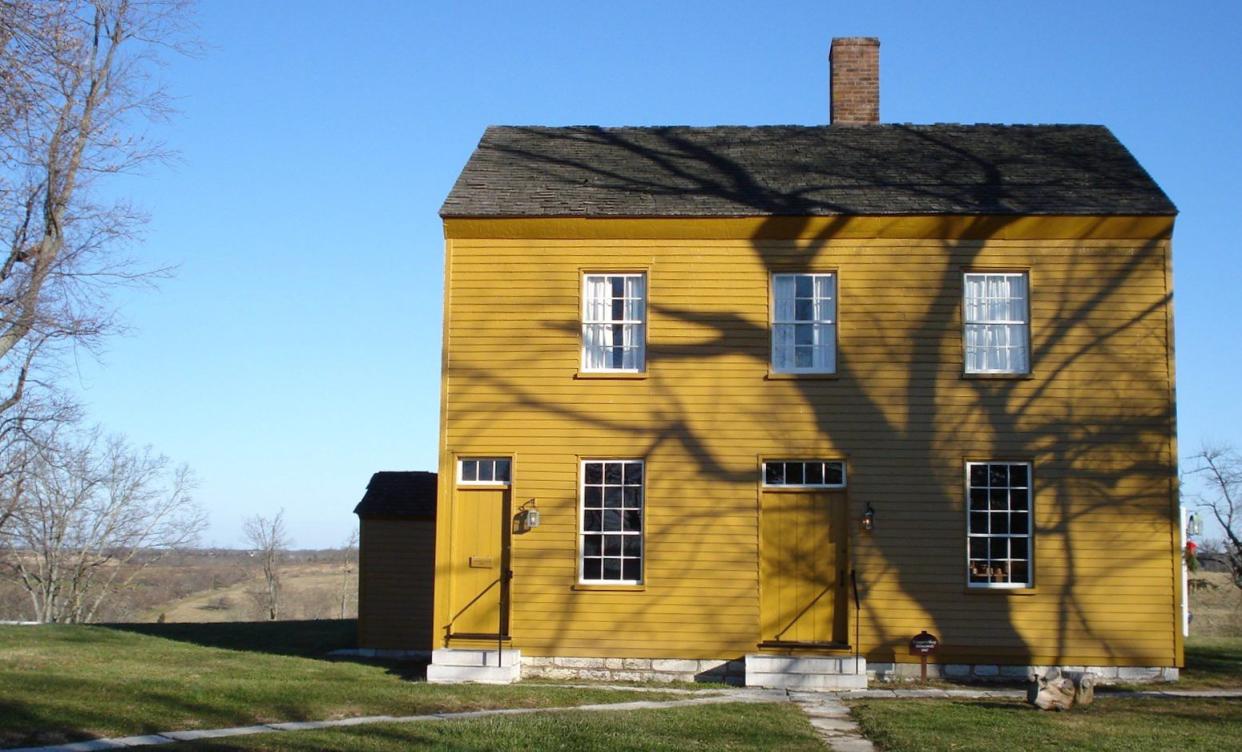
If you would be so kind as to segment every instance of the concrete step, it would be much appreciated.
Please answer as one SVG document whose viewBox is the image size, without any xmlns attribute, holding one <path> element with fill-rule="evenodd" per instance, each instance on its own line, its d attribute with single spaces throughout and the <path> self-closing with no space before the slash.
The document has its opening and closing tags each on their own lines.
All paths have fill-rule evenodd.
<svg viewBox="0 0 1242 752">
<path fill-rule="evenodd" d="M 432 665 L 473 667 L 490 667 L 520 665 L 521 659 L 521 649 L 505 649 L 501 651 L 484 649 L 442 648 L 432 650 Z"/>
<path fill-rule="evenodd" d="M 852 655 L 790 655 L 750 654 L 745 657 L 747 671 L 763 673 L 828 674 L 866 674 L 866 659 L 859 657 L 856 662 Z"/>
<path fill-rule="evenodd" d="M 437 649 L 432 652 L 432 661 L 427 670 L 427 682 L 432 683 L 474 683 L 507 684 L 519 681 L 521 674 L 521 651 L 517 649 L 506 649 L 502 651 L 474 649 Z"/>
<path fill-rule="evenodd" d="M 490 666 L 467 666 L 437 665 L 433 663 L 427 667 L 427 683 L 445 684 L 466 683 L 501 684 L 511 684 L 520 680 L 520 664 L 506 665 L 502 667 Z"/>
<path fill-rule="evenodd" d="M 867 689 L 867 675 L 838 674 L 751 673 L 746 672 L 746 686 L 777 689 L 791 689 L 829 691 L 844 690 Z"/>
<path fill-rule="evenodd" d="M 746 667 L 746 685 L 755 687 L 814 690 L 837 690 L 862 689 L 867 687 L 866 659 L 856 659 L 852 656 L 837 656 L 748 654 L 745 659 Z"/>
</svg>

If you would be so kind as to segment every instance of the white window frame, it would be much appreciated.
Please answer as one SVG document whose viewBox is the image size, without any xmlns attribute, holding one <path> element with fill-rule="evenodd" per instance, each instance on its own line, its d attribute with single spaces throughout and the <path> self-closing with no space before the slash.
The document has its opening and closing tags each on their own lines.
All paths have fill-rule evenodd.
<svg viewBox="0 0 1242 752">
<path fill-rule="evenodd" d="M 577 582 L 582 585 L 599 586 L 635 586 L 644 584 L 646 571 L 645 525 L 646 521 L 648 480 L 645 460 L 633 458 L 592 458 L 580 460 L 578 499 L 578 521 Z M 642 467 L 642 477 L 639 531 L 613 531 L 585 530 L 586 506 L 586 470 L 587 464 L 636 463 Z M 585 575 L 586 551 L 586 539 L 588 535 L 638 537 L 638 557 L 629 557 L 624 555 L 624 541 L 622 552 L 622 565 L 624 574 L 624 558 L 637 558 L 642 576 L 638 579 L 603 579 L 602 563 L 604 559 L 617 557 L 601 556 L 601 579 L 587 579 Z M 601 555 L 604 548 L 605 542 L 601 540 Z M 624 505 L 621 510 L 624 518 Z"/>
<path fill-rule="evenodd" d="M 513 464 L 512 457 L 502 456 L 483 456 L 474 455 L 470 456 L 458 456 L 456 464 L 456 483 L 460 486 L 499 486 L 508 487 L 512 484 Z M 492 463 L 493 480 L 466 480 L 464 476 L 464 466 L 466 462 L 487 462 Z M 495 480 L 495 464 L 498 460 L 508 463 L 509 478 L 505 480 Z"/>
<path fill-rule="evenodd" d="M 847 470 L 845 461 L 838 459 L 768 459 L 761 462 L 760 477 L 762 487 L 768 489 L 844 489 L 847 484 Z M 767 470 L 769 463 L 781 463 L 786 465 L 796 463 L 804 465 L 803 475 L 805 479 L 805 466 L 809 464 L 819 464 L 824 465 L 824 478 L 827 478 L 827 465 L 839 465 L 841 470 L 841 483 L 829 483 L 825 480 L 821 483 L 779 483 L 769 484 L 767 478 Z"/>
<path fill-rule="evenodd" d="M 963 373 L 973 375 L 1028 375 L 1031 371 L 1031 336 L 1030 313 L 1031 293 L 1030 274 L 1025 271 L 998 271 L 974 270 L 964 272 L 962 278 L 962 320 L 963 324 L 962 339 Z M 1024 367 L 1020 369 L 1012 368 L 975 368 L 971 366 L 970 347 L 968 333 L 972 328 L 984 326 L 1021 326 Z M 1022 319 L 992 319 L 982 318 L 975 320 L 969 319 L 970 303 L 968 296 L 972 277 L 983 277 L 986 297 L 986 277 L 1018 278 L 1023 280 L 1024 290 Z"/>
<path fill-rule="evenodd" d="M 1035 502 L 1033 468 L 1032 463 L 1024 461 L 996 460 L 966 462 L 964 479 L 966 520 L 965 575 L 968 588 L 1014 590 L 1034 588 L 1034 508 Z M 972 531 L 971 520 L 971 468 L 978 466 L 988 467 L 993 465 L 1025 466 L 1027 476 L 1027 529 L 1025 534 L 1016 534 L 1012 532 L 1002 534 L 978 533 Z M 970 545 L 972 538 L 981 538 L 988 541 L 989 549 L 988 562 L 993 561 L 990 550 L 990 543 L 992 539 L 1002 537 L 1006 539 L 1025 538 L 1027 542 L 1027 548 L 1025 561 L 1027 569 L 1025 582 L 971 582 L 971 565 L 972 559 Z M 1003 561 L 1014 561 L 1011 555 Z M 1007 490 L 1012 490 L 1012 486 L 1006 486 Z"/>
<path fill-rule="evenodd" d="M 595 271 L 582 273 L 581 290 L 582 301 L 580 334 L 581 340 L 580 370 L 585 373 L 646 373 L 646 349 L 648 284 L 646 272 L 623 272 Z M 635 344 L 630 346 L 636 353 L 636 366 L 632 368 L 598 367 L 588 365 L 588 327 L 619 326 L 633 329 Z M 638 279 L 640 289 L 636 297 L 623 296 L 623 300 L 638 300 L 638 318 L 611 319 L 611 310 L 606 310 L 605 317 L 599 318 L 592 315 L 592 300 L 590 296 L 590 281 L 601 278 Z M 611 309 L 606 303 L 613 301 L 610 288 L 604 308 Z"/>
<path fill-rule="evenodd" d="M 770 280 L 771 312 L 769 365 L 773 373 L 802 374 L 835 374 L 837 370 L 837 335 L 839 308 L 839 278 L 835 271 L 816 272 L 792 272 L 772 273 Z M 816 340 L 811 346 L 817 347 L 827 344 L 831 346 L 831 362 L 823 366 L 797 367 L 796 362 L 796 328 L 795 335 L 793 358 L 794 366 L 787 368 L 778 367 L 777 349 L 778 345 L 777 327 L 795 327 L 798 325 L 811 325 Z M 812 319 L 798 319 L 796 311 L 797 292 L 797 277 L 809 277 L 812 281 Z M 778 280 L 792 277 L 794 286 L 794 314 L 792 318 L 779 317 L 780 303 L 777 292 Z M 831 279 L 832 290 L 827 298 L 819 297 L 817 279 Z M 826 317 L 819 315 L 817 302 L 828 300 L 831 309 Z M 819 332 L 828 331 L 828 342 L 819 342 Z"/>
</svg>

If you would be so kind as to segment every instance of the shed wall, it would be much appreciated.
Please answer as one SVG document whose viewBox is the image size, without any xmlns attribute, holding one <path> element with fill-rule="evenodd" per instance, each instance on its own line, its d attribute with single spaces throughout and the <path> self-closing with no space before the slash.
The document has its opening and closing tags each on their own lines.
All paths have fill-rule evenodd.
<svg viewBox="0 0 1242 752">
<path fill-rule="evenodd" d="M 431 519 L 364 518 L 360 522 L 359 604 L 358 635 L 359 647 L 390 650 L 431 650 L 435 546 L 435 521 Z"/>
</svg>

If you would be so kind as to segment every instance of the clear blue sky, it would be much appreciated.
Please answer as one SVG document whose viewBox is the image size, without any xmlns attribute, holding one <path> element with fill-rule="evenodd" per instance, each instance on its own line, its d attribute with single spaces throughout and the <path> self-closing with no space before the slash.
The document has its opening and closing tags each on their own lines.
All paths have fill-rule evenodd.
<svg viewBox="0 0 1242 752">
<path fill-rule="evenodd" d="M 181 153 L 180 165 L 156 169 L 122 187 L 154 216 L 145 241 L 134 253 L 144 264 L 179 264 L 178 275 L 155 292 L 125 292 L 119 303 L 133 333 L 111 340 L 100 362 L 80 358 L 75 379 L 92 419 L 194 466 L 213 525 L 203 542 L 235 546 L 243 517 L 284 507 L 298 546 L 338 546 L 355 522 L 351 512 L 373 470 L 436 468 L 443 237 L 437 209 L 487 124 L 813 124 L 827 121 L 827 48 L 832 36 L 868 35 L 881 37 L 881 119 L 890 122 L 1104 123 L 1129 147 L 1181 208 L 1174 237 L 1180 442 L 1185 455 L 1207 438 L 1242 443 L 1242 410 L 1237 391 L 1242 333 L 1239 189 L 1242 110 L 1242 4 L 1142 2 L 722 2 L 583 3 L 255 2 L 204 0 L 198 18 L 206 56 L 175 61 L 160 74 L 180 98 L 181 115 L 160 131 Z"/>
</svg>

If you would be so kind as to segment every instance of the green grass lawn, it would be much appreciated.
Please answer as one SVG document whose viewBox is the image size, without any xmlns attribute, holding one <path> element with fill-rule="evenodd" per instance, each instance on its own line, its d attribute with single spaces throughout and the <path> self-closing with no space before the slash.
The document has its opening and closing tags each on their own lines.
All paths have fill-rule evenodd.
<svg viewBox="0 0 1242 752">
<path fill-rule="evenodd" d="M 1068 749 L 1107 752 L 1143 752 L 1147 750 L 1242 750 L 1242 699 L 1179 699 L 1098 696 L 1093 706 L 1064 713 L 1041 712 L 1018 700 L 867 700 L 850 703 L 855 717 L 871 740 L 888 752 L 989 751 L 1003 747 L 1017 750 Z M 1187 641 L 1186 653 L 1187 665 L 1178 684 L 1127 685 L 1126 690 L 1242 688 L 1242 638 L 1195 638 Z"/>
<path fill-rule="evenodd" d="M 1170 687 L 1181 689 L 1242 688 L 1242 637 L 1193 637 L 1187 639 L 1185 652 L 1186 658 L 1186 666 L 1179 681 Z"/>
<path fill-rule="evenodd" d="M 730 704 L 621 712 L 561 712 L 443 722 L 374 725 L 329 731 L 291 732 L 231 738 L 217 742 L 186 743 L 153 748 L 170 752 L 181 750 L 272 750 L 306 752 L 325 749 L 382 752 L 413 749 L 451 750 L 455 752 L 538 750 L 571 750 L 575 752 L 605 752 L 697 750 L 809 752 L 822 752 L 825 748 L 799 710 L 790 704 Z"/>
<path fill-rule="evenodd" d="M 193 728 L 209 728 L 288 720 L 311 720 L 375 714 L 415 714 L 499 707 L 564 707 L 582 704 L 672 697 L 650 693 L 541 686 L 430 685 L 408 679 L 416 671 L 400 664 L 373 664 L 308 657 L 352 640 L 351 625 L 324 623 L 245 625 L 148 625 L 120 628 L 97 626 L 0 626 L 0 747 Z"/>
<path fill-rule="evenodd" d="M 867 737 L 887 752 L 993 752 L 997 750 L 1081 750 L 1091 752 L 1167 752 L 1173 750 L 1242 750 L 1242 700 L 1100 697 L 1089 707 L 1062 713 L 1039 711 L 1021 701 L 875 700 L 851 702 L 853 713 Z"/>
</svg>

